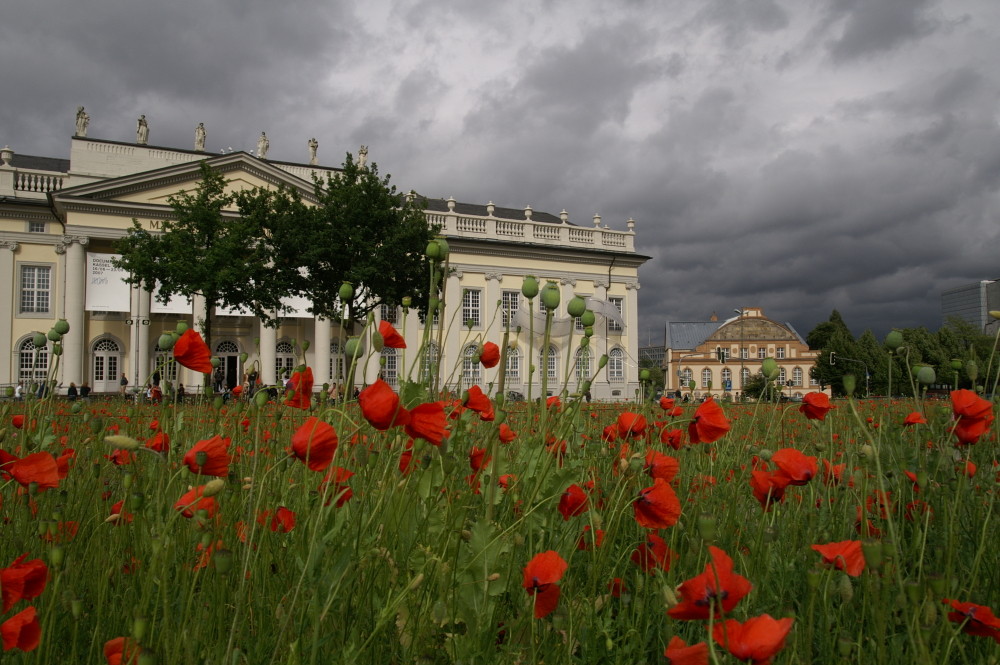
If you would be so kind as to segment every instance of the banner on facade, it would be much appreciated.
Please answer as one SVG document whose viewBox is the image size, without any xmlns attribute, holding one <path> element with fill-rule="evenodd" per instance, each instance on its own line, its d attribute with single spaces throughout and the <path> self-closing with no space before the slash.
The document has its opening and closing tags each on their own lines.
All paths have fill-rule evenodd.
<svg viewBox="0 0 1000 665">
<path fill-rule="evenodd" d="M 127 276 L 125 271 L 114 266 L 111 261 L 121 256 L 116 254 L 104 254 L 87 252 L 85 307 L 86 311 L 99 312 L 129 312 L 131 308 L 131 287 L 124 281 Z"/>
<path fill-rule="evenodd" d="M 282 305 L 290 309 L 281 313 L 281 317 L 292 318 L 312 318 L 315 316 L 307 310 L 313 305 L 308 298 L 297 296 L 290 296 L 281 299 Z"/>
<path fill-rule="evenodd" d="M 157 282 L 151 295 L 150 310 L 151 314 L 173 314 L 188 315 L 192 314 L 192 302 L 190 297 L 174 294 L 165 304 L 158 299 L 160 292 L 160 284 Z"/>
</svg>

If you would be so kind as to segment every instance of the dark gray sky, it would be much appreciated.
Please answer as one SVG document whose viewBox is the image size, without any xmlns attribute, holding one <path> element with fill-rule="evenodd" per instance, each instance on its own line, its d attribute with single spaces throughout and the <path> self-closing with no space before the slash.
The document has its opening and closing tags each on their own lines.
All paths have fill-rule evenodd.
<svg viewBox="0 0 1000 665">
<path fill-rule="evenodd" d="M 665 320 L 704 320 L 714 311 L 724 318 L 736 307 L 757 306 L 805 334 L 837 308 L 855 332 L 941 323 L 940 291 L 969 282 L 1000 277 L 1000 2 L 993 0 L 622 0 L 618 2 L 379 0 L 351 3 L 256 0 L 87 1 L 8 0 L 0 26 L 0 141 L 22 154 L 67 157 L 76 106 L 84 105 L 91 116 L 90 137 L 134 142 L 136 117 L 147 115 L 151 145 L 193 147 L 194 126 L 206 123 L 209 150 L 252 149 L 262 129 L 271 138 L 270 158 L 305 162 L 309 137 L 318 138 L 320 162 L 336 165 L 362 144 L 397 186 L 432 196 L 571 214 L 569 220 L 586 226 L 597 212 L 610 227 L 624 230 L 627 217 L 637 219 L 637 250 L 653 257 L 640 272 L 641 342 L 661 340 Z"/>
</svg>

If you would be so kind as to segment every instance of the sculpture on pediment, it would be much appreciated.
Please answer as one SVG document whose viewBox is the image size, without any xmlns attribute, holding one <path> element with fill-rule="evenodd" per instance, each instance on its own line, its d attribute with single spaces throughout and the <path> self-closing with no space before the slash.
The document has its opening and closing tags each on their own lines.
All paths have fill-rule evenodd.
<svg viewBox="0 0 1000 665">
<path fill-rule="evenodd" d="M 257 142 L 257 156 L 261 159 L 266 159 L 267 153 L 269 149 L 269 140 L 265 132 L 262 131 L 260 136 Z"/>
<path fill-rule="evenodd" d="M 144 145 L 147 143 L 149 130 L 147 121 L 144 114 L 137 119 L 136 143 L 140 145 Z"/>
<path fill-rule="evenodd" d="M 83 106 L 79 106 L 76 115 L 76 128 L 75 135 L 81 137 L 86 137 L 90 117 L 85 111 Z"/>
<path fill-rule="evenodd" d="M 318 159 L 317 155 L 318 147 L 318 142 L 315 138 L 311 138 L 308 142 L 308 146 L 310 158 L 309 163 L 310 165 L 314 165 L 318 164 Z"/>
<path fill-rule="evenodd" d="M 205 151 L 206 136 L 207 134 L 203 123 L 199 123 L 195 131 L 195 151 Z"/>
<path fill-rule="evenodd" d="M 358 154 L 358 166 L 362 168 L 366 167 L 368 155 L 368 149 L 366 145 L 361 145 Z"/>
</svg>

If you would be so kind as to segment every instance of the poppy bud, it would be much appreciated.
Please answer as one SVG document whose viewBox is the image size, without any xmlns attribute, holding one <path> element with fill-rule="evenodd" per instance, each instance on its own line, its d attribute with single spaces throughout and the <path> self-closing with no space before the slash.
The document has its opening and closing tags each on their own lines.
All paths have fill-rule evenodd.
<svg viewBox="0 0 1000 665">
<path fill-rule="evenodd" d="M 929 481 L 929 475 L 927 471 L 923 469 L 921 469 L 916 472 L 916 484 L 921 490 L 926 489 Z"/>
<path fill-rule="evenodd" d="M 561 296 L 558 285 L 553 281 L 547 281 L 541 292 L 541 300 L 544 307 L 549 310 L 553 310 L 559 307 Z"/>
<path fill-rule="evenodd" d="M 906 580 L 904 583 L 904 587 L 908 600 L 915 605 L 919 603 L 923 595 L 923 590 L 921 585 L 915 580 Z"/>
<path fill-rule="evenodd" d="M 37 348 L 44 348 L 47 344 L 47 339 L 45 335 L 40 332 L 35 332 L 33 336 L 33 345 Z"/>
<path fill-rule="evenodd" d="M 841 635 L 837 640 L 837 647 L 838 653 L 842 659 L 849 659 L 854 649 L 854 642 L 848 635 Z"/>
<path fill-rule="evenodd" d="M 175 337 L 171 334 L 165 332 L 159 336 L 157 343 L 158 348 L 163 351 L 171 350 L 173 347 L 176 341 Z"/>
<path fill-rule="evenodd" d="M 353 297 L 354 293 L 353 285 L 349 282 L 344 282 L 339 288 L 338 292 L 338 296 L 342 303 L 346 303 L 350 301 Z"/>
<path fill-rule="evenodd" d="M 814 567 L 807 570 L 806 577 L 807 585 L 812 589 L 817 589 L 819 586 L 824 572 L 822 568 Z"/>
<path fill-rule="evenodd" d="M 883 550 L 882 545 L 879 541 L 871 540 L 862 541 L 862 551 L 866 564 L 869 569 L 877 571 L 881 568 L 883 561 Z"/>
<path fill-rule="evenodd" d="M 54 330 L 61 335 L 64 335 L 68 333 L 70 329 L 70 325 L 66 319 L 59 319 L 53 326 Z"/>
<path fill-rule="evenodd" d="M 133 483 L 134 477 L 132 473 L 127 472 L 123 475 L 122 482 L 122 487 L 125 489 L 130 489 Z"/>
<path fill-rule="evenodd" d="M 580 339 L 580 340 L 579 344 L 580 348 L 587 348 L 589 345 L 589 337 L 585 336 Z"/>
<path fill-rule="evenodd" d="M 268 398 L 268 394 L 266 390 L 261 390 L 256 392 L 254 396 L 254 402 L 257 407 L 263 407 L 267 404 Z"/>
<path fill-rule="evenodd" d="M 245 363 L 247 361 L 248 357 L 248 353 L 242 351 L 239 355 L 239 359 L 241 364 Z"/>
<path fill-rule="evenodd" d="M 854 593 L 853 585 L 849 576 L 845 574 L 839 574 L 837 582 L 836 591 L 840 599 L 843 604 L 849 603 L 853 599 Z"/>
<path fill-rule="evenodd" d="M 75 620 L 79 620 L 82 615 L 82 608 L 83 610 L 82 600 L 74 598 L 70 602 L 71 614 Z"/>
<path fill-rule="evenodd" d="M 699 534 L 704 541 L 708 542 L 713 542 L 717 536 L 717 524 L 715 516 L 711 513 L 703 512 L 697 517 L 697 526 Z"/>
<path fill-rule="evenodd" d="M 131 494 L 128 500 L 129 506 L 134 510 L 141 510 L 144 504 L 145 498 L 144 493 L 136 492 Z"/>
<path fill-rule="evenodd" d="M 591 327 L 595 325 L 596 319 L 594 312 L 588 309 L 581 316 L 581 322 L 584 327 Z"/>
<path fill-rule="evenodd" d="M 132 626 L 132 635 L 137 641 L 141 642 L 145 637 L 147 633 L 149 625 L 149 619 L 146 617 L 138 617 L 134 619 Z"/>
<path fill-rule="evenodd" d="M 131 437 L 123 435 L 114 435 L 105 437 L 104 442 L 115 448 L 126 450 L 134 450 L 139 448 L 139 442 L 135 439 Z"/>
<path fill-rule="evenodd" d="M 523 278 L 521 290 L 523 296 L 530 300 L 531 300 L 538 295 L 539 289 L 537 281 L 535 277 L 530 275 L 528 275 Z"/>
<path fill-rule="evenodd" d="M 311 344 L 309 340 L 304 340 L 301 344 L 302 351 L 305 352 L 309 349 Z"/>
<path fill-rule="evenodd" d="M 567 314 L 572 317 L 582 317 L 587 310 L 585 300 L 579 296 L 575 295 L 567 302 Z"/>
<path fill-rule="evenodd" d="M 176 325 L 175 330 L 178 336 L 183 335 L 189 328 L 189 324 L 185 321 L 179 321 Z"/>
<path fill-rule="evenodd" d="M 642 369 L 639 373 L 639 377 L 641 381 L 645 382 L 649 381 L 651 374 L 648 369 Z"/>
<path fill-rule="evenodd" d="M 602 369 L 607 365 L 608 361 L 608 356 L 607 354 L 603 354 L 598 361 L 598 369 Z"/>
<path fill-rule="evenodd" d="M 874 456 L 875 452 L 874 448 L 869 444 L 865 444 L 860 447 L 859 452 L 859 456 L 866 459 L 870 458 Z"/>
<path fill-rule="evenodd" d="M 353 358 L 362 354 L 362 348 L 361 339 L 358 337 L 351 337 L 346 342 L 344 348 L 346 357 Z"/>
<path fill-rule="evenodd" d="M 762 361 L 761 371 L 767 379 L 772 380 L 777 377 L 779 370 L 778 365 L 775 359 L 769 356 Z"/>
<path fill-rule="evenodd" d="M 856 377 L 852 374 L 844 374 L 842 377 L 842 383 L 844 391 L 847 395 L 853 395 L 856 387 Z"/>
<path fill-rule="evenodd" d="M 225 549 L 219 549 L 214 552 L 212 559 L 217 573 L 224 575 L 228 574 L 231 570 L 233 565 L 234 557 L 233 553 L 229 550 Z"/>
<path fill-rule="evenodd" d="M 966 373 L 971 381 L 975 382 L 978 377 L 978 366 L 975 360 L 969 360 L 966 364 Z"/>
<path fill-rule="evenodd" d="M 374 350 L 379 353 L 383 350 L 384 346 L 384 338 L 378 330 L 373 330 L 371 335 L 372 339 L 372 345 Z"/>
<path fill-rule="evenodd" d="M 48 331 L 46 336 L 50 341 L 57 342 L 61 341 L 62 335 L 53 328 Z"/>
<path fill-rule="evenodd" d="M 53 346 L 52 352 L 54 356 L 61 356 L 63 352 L 63 346 L 59 343 L 54 343 Z"/>
<path fill-rule="evenodd" d="M 213 401 L 213 407 L 216 411 L 222 408 L 224 404 L 224 399 L 220 396 L 221 397 L 216 397 Z M 206 387 L 206 392 L 212 388 Z"/>
<path fill-rule="evenodd" d="M 55 546 L 50 549 L 48 557 L 49 561 L 53 568 L 60 568 L 64 562 L 64 552 L 63 548 L 59 546 Z"/>
</svg>

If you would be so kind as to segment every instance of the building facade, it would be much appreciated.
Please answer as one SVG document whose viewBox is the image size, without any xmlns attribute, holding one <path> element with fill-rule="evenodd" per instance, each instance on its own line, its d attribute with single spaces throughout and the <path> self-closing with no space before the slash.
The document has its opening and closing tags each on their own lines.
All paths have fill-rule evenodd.
<svg viewBox="0 0 1000 665">
<path fill-rule="evenodd" d="M 73 136 L 69 160 L 22 156 L 5 147 L 0 166 L 0 347 L 0 385 L 43 380 L 50 371 L 50 349 L 33 347 L 33 331 L 46 332 L 58 318 L 70 322 L 55 378 L 62 388 L 87 381 L 95 393 L 117 392 L 122 374 L 133 388 L 144 384 L 157 368 L 168 378 L 191 388 L 201 384 L 202 377 L 172 363 L 171 354 L 156 347 L 159 335 L 183 320 L 194 326 L 207 315 L 204 301 L 181 299 L 162 304 L 148 290 L 129 287 L 111 264 L 115 245 L 136 220 L 153 233 L 172 215 L 169 196 L 197 188 L 202 160 L 226 177 L 229 189 L 294 187 L 310 200 L 313 174 L 324 178 L 334 168 L 269 160 L 242 151 L 212 156 L 201 149 L 187 150 Z M 547 369 L 549 392 L 574 391 L 582 380 L 593 377 L 592 393 L 595 399 L 632 400 L 638 389 L 637 291 L 639 266 L 649 258 L 635 253 L 633 220 L 623 230 L 610 230 L 597 216 L 589 226 L 572 225 L 566 216 L 446 200 L 428 201 L 427 220 L 440 226 L 451 247 L 450 272 L 445 285 L 445 336 L 427 352 L 439 368 L 447 389 L 458 389 L 476 382 L 485 387 L 497 380 L 498 368 L 487 370 L 470 360 L 477 343 L 502 341 L 507 316 L 513 316 L 506 389 L 540 395 L 540 369 L 539 339 L 529 340 L 527 320 L 529 304 L 519 293 L 525 275 L 558 282 L 562 297 Z M 342 330 L 337 323 L 311 316 L 307 303 L 293 302 L 277 328 L 263 326 L 255 316 L 219 309 L 213 319 L 213 353 L 219 358 L 227 386 L 236 385 L 251 368 L 258 369 L 263 383 L 274 384 L 297 363 L 296 350 L 303 340 L 311 343 L 307 358 L 318 385 L 344 379 L 343 341 L 356 330 Z M 392 384 L 411 374 L 423 323 L 414 311 L 383 307 L 378 314 L 396 325 L 412 347 L 405 352 L 386 349 L 356 382 L 371 383 L 380 374 Z M 580 325 L 566 318 L 565 303 L 575 294 L 590 298 L 600 315 L 587 352 L 579 351 Z M 608 354 L 608 366 L 598 375 L 598 357 Z"/>
<path fill-rule="evenodd" d="M 777 322 L 766 317 L 759 307 L 746 307 L 733 312 L 737 315 L 728 319 L 691 322 L 668 322 L 666 326 L 666 349 L 664 354 L 666 389 L 668 393 L 680 392 L 697 398 L 711 395 L 741 398 L 744 384 L 759 371 L 765 358 L 774 358 L 779 368 L 777 382 L 782 385 L 786 395 L 798 397 L 821 388 L 811 377 L 811 370 L 821 352 L 812 350 L 790 324 Z"/>
<path fill-rule="evenodd" d="M 949 318 L 956 317 L 969 323 L 982 332 L 992 332 L 995 328 L 996 320 L 989 316 L 989 310 L 1000 310 L 1000 281 L 994 280 L 982 280 L 942 292 L 941 301 L 943 322 L 947 323 Z"/>
</svg>

